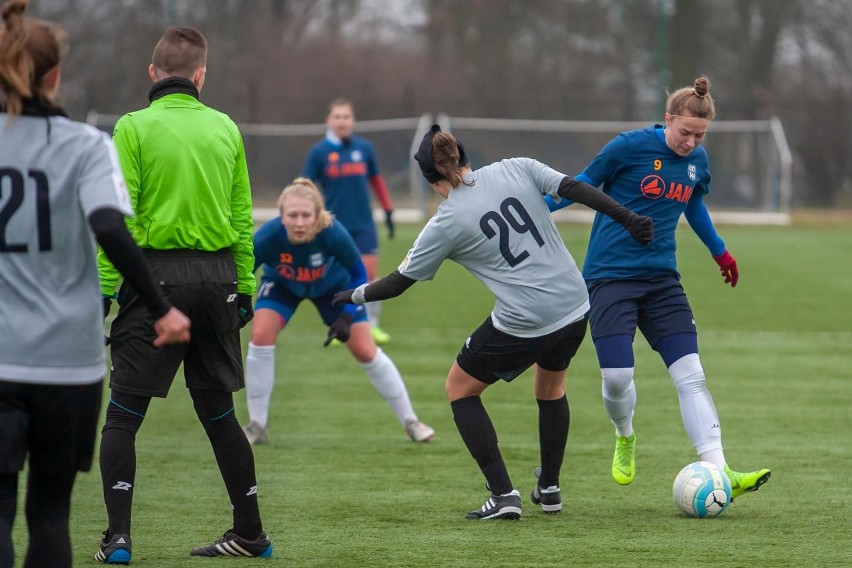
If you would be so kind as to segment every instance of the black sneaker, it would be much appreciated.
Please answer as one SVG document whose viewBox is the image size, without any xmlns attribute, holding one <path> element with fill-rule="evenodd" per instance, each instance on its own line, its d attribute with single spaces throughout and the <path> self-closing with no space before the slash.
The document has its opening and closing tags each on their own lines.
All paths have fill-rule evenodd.
<svg viewBox="0 0 852 568">
<path fill-rule="evenodd" d="M 501 519 L 516 520 L 520 518 L 522 511 L 520 494 L 516 489 L 509 493 L 501 495 L 496 495 L 492 494 L 482 507 L 478 510 L 470 512 L 466 516 L 467 519 L 475 519 L 479 520 L 492 519 Z"/>
<path fill-rule="evenodd" d="M 131 540 L 128 534 L 115 534 L 107 541 L 108 531 L 103 531 L 103 538 L 99 544 L 99 549 L 93 559 L 108 564 L 129 564 L 131 559 Z"/>
<path fill-rule="evenodd" d="M 537 505 L 541 505 L 543 512 L 549 514 L 556 514 L 561 512 L 562 506 L 560 491 L 559 486 L 550 486 L 546 488 L 541 488 L 536 481 L 536 485 L 532 492 L 530 497 L 533 504 Z M 536 478 L 539 478 L 541 473 L 541 467 L 536 467 L 534 471 Z"/>
<path fill-rule="evenodd" d="M 248 540 L 236 534 L 233 529 L 229 529 L 221 538 L 210 544 L 203 546 L 191 549 L 190 556 L 215 557 L 219 556 L 254 557 L 270 558 L 272 554 L 272 544 L 265 532 L 261 532 L 260 536 L 254 540 Z"/>
</svg>

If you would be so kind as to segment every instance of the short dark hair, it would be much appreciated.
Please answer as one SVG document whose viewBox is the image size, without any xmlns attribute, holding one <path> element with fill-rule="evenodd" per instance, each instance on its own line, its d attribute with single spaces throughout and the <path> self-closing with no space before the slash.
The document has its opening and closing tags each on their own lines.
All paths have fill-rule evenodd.
<svg viewBox="0 0 852 568">
<path fill-rule="evenodd" d="M 191 27 L 179 27 L 173 26 L 166 29 L 164 34 L 155 47 L 152 56 L 152 63 L 156 69 L 169 76 L 178 76 L 191 79 L 193 74 L 197 69 L 206 65 L 208 44 L 206 39 L 200 31 Z"/>
</svg>

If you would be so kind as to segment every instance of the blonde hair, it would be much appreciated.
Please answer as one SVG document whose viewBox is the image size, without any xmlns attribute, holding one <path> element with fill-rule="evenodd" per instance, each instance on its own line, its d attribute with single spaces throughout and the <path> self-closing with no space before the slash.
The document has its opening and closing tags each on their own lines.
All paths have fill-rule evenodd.
<svg viewBox="0 0 852 568">
<path fill-rule="evenodd" d="M 688 111 L 694 117 L 712 120 L 715 116 L 715 107 L 713 99 L 710 93 L 710 81 L 706 76 L 702 76 L 695 79 L 693 87 L 683 87 L 670 94 L 667 99 L 666 106 L 666 112 L 672 115 L 681 115 L 684 111 Z"/>
<path fill-rule="evenodd" d="M 308 232 L 308 241 L 313 240 L 318 233 L 332 224 L 333 218 L 332 214 L 325 209 L 324 200 L 320 191 L 317 187 L 310 179 L 303 177 L 298 177 L 290 184 L 284 188 L 277 201 L 280 216 L 283 218 L 284 214 L 285 203 L 288 198 L 292 196 L 308 199 L 314 203 L 314 210 L 316 218 L 314 224 Z"/>
<path fill-rule="evenodd" d="M 1 5 L 3 25 L 0 29 L 0 85 L 5 95 L 6 112 L 11 116 L 21 114 L 24 99 L 41 98 L 48 99 L 40 92 L 42 81 L 47 73 L 58 66 L 67 52 L 67 35 L 63 29 L 54 23 L 43 20 L 28 18 L 24 16 L 28 4 L 28 0 L 8 0 Z"/>
</svg>

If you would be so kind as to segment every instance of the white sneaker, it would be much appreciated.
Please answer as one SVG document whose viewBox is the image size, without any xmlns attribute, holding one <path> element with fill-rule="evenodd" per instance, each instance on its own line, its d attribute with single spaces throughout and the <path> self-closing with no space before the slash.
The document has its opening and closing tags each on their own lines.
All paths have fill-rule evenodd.
<svg viewBox="0 0 852 568">
<path fill-rule="evenodd" d="M 433 437 L 435 433 L 434 429 L 423 423 L 418 420 L 412 419 L 406 421 L 405 426 L 406 434 L 410 437 L 412 441 L 422 443 L 428 442 Z"/>
<path fill-rule="evenodd" d="M 250 444 L 255 445 L 267 443 L 267 429 L 254 420 L 242 428 Z"/>
</svg>

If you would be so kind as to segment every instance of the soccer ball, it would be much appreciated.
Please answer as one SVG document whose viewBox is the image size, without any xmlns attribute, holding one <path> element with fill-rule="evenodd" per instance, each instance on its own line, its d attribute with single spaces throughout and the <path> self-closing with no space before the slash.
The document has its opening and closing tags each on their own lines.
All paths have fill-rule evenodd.
<svg viewBox="0 0 852 568">
<path fill-rule="evenodd" d="M 698 461 L 685 466 L 678 474 L 673 485 L 673 496 L 675 503 L 684 515 L 696 518 L 715 517 L 723 513 L 731 501 L 731 489 L 730 482 L 726 474 L 714 464 L 704 461 Z"/>
</svg>

